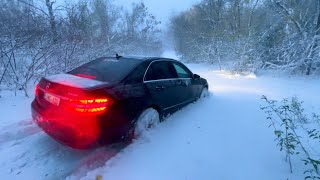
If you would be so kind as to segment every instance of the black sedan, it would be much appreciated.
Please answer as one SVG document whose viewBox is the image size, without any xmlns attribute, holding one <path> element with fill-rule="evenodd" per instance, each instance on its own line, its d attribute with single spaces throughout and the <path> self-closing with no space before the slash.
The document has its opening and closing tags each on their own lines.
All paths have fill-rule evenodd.
<svg viewBox="0 0 320 180">
<path fill-rule="evenodd" d="M 83 149 L 115 142 L 124 139 L 129 139 L 133 137 L 138 136 L 145 130 L 157 124 L 167 115 L 198 99 L 208 93 L 208 82 L 197 74 L 193 74 L 185 65 L 178 61 L 172 59 L 160 58 L 146 58 L 122 57 L 118 56 L 116 57 L 106 57 L 100 58 L 85 64 L 65 74 L 60 74 L 42 78 L 36 88 L 36 95 L 32 105 L 32 115 L 34 120 L 46 133 L 59 142 L 66 145 L 74 148 Z"/>
</svg>

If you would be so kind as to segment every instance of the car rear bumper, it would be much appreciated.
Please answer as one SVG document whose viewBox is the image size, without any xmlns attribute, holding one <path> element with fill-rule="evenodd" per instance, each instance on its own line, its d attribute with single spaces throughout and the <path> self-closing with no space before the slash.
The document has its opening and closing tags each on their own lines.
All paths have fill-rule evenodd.
<svg viewBox="0 0 320 180">
<path fill-rule="evenodd" d="M 69 146 L 73 148 L 81 149 L 85 149 L 97 146 L 101 134 L 101 130 L 99 126 L 98 120 L 89 117 L 85 118 L 81 118 L 74 116 L 69 116 L 61 118 L 55 117 L 48 117 L 44 114 L 41 114 L 32 107 L 32 116 L 35 123 L 41 128 L 50 136 L 54 139 L 63 144 Z"/>
<path fill-rule="evenodd" d="M 105 144 L 113 141 L 115 136 L 119 136 L 118 128 L 110 127 L 106 127 L 105 123 L 101 123 L 102 119 L 95 116 L 79 116 L 79 115 L 62 112 L 47 111 L 41 108 L 35 100 L 32 104 L 32 115 L 33 121 L 51 137 L 62 144 L 78 149 L 86 149 L 96 147 L 102 144 Z M 104 118 L 103 121 L 107 121 Z"/>
</svg>

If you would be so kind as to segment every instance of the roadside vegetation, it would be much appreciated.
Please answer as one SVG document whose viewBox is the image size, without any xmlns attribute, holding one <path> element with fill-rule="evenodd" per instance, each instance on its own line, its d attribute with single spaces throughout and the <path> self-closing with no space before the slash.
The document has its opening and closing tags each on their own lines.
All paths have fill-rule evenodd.
<svg viewBox="0 0 320 180">
<path fill-rule="evenodd" d="M 27 86 L 38 81 L 40 77 L 67 71 L 97 57 L 119 54 L 126 55 L 160 56 L 164 52 L 163 44 L 172 44 L 181 61 L 193 63 L 208 63 L 220 65 L 220 69 L 232 69 L 235 73 L 248 72 L 256 72 L 260 70 L 276 70 L 297 75 L 320 75 L 320 0 L 295 1 L 287 0 L 237 0 L 233 1 L 225 0 L 203 0 L 184 11 L 172 16 L 169 26 L 160 26 L 161 22 L 150 12 L 144 3 L 135 3 L 126 8 L 116 5 L 114 1 L 108 0 L 89 0 L 69 1 L 59 4 L 53 0 L 2 0 L 0 6 L 0 89 L 23 90 L 28 97 Z M 166 29 L 162 34 L 161 29 Z"/>
<path fill-rule="evenodd" d="M 159 37 L 160 30 L 159 26 L 160 22 L 151 14 L 146 6 L 142 3 L 138 3 L 132 4 L 128 10 L 114 4 L 114 2 L 107 0 L 92 0 L 66 1 L 60 6 L 55 0 L 43 0 L 39 1 L 27 0 L 2 0 L 0 6 L 0 89 L 19 90 L 24 90 L 26 96 L 28 96 L 27 91 L 28 85 L 38 81 L 41 77 L 68 71 L 82 64 L 98 57 L 118 54 L 129 54 L 160 55 L 162 51 L 162 46 Z"/>
<path fill-rule="evenodd" d="M 303 103 L 298 98 L 294 97 L 290 99 L 284 99 L 278 103 L 278 101 L 269 99 L 265 96 L 263 96 L 264 105 L 260 108 L 267 114 L 267 119 L 270 123 L 269 127 L 273 129 L 275 137 L 275 141 L 280 150 L 285 154 L 285 159 L 288 164 L 290 172 L 293 173 L 294 171 L 301 172 L 301 167 L 304 167 L 303 172 L 305 179 L 320 179 L 320 153 L 319 149 L 320 145 L 320 116 L 314 113 L 308 115 L 303 107 Z"/>
<path fill-rule="evenodd" d="M 219 64 L 221 68 L 232 67 L 233 71 L 240 72 L 246 71 L 253 72 L 263 69 L 271 69 L 299 75 L 320 75 L 320 0 L 304 0 L 302 1 L 292 0 L 203 0 L 186 11 L 182 12 L 171 19 L 171 28 L 176 50 L 183 60 L 190 62 L 203 62 L 215 64 Z"/>
</svg>

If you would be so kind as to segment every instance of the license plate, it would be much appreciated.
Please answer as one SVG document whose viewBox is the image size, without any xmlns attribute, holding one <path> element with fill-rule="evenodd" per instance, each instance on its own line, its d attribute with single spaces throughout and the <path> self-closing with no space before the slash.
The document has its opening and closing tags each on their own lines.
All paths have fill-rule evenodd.
<svg viewBox="0 0 320 180">
<path fill-rule="evenodd" d="M 60 100 L 60 98 L 56 97 L 53 95 L 46 93 L 44 95 L 44 99 L 52 104 L 56 106 L 59 106 Z"/>
</svg>

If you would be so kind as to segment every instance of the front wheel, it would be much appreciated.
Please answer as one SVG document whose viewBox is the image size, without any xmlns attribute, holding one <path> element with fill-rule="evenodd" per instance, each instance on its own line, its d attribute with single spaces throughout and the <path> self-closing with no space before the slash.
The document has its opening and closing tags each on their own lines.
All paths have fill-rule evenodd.
<svg viewBox="0 0 320 180">
<path fill-rule="evenodd" d="M 206 88 L 205 86 L 202 90 L 202 91 L 199 98 L 201 99 L 207 97 L 208 97 L 209 93 L 207 86 Z"/>
<path fill-rule="evenodd" d="M 156 125 L 160 123 L 160 120 L 158 111 L 153 108 L 147 108 L 149 109 L 145 109 L 138 118 L 135 125 L 134 132 L 134 138 L 141 136 L 144 132 L 151 128 L 155 127 Z"/>
</svg>

